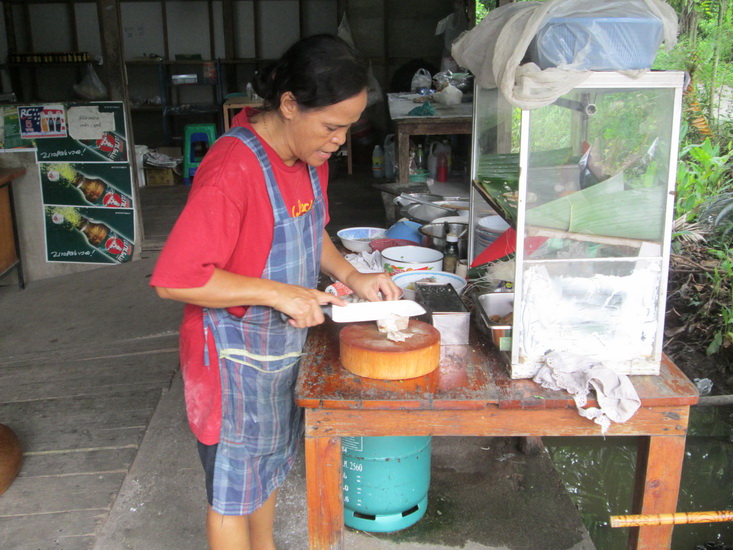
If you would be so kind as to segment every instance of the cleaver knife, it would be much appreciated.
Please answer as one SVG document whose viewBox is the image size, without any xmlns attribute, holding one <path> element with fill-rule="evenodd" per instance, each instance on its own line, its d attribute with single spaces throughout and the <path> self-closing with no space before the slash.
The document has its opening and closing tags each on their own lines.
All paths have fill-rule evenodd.
<svg viewBox="0 0 733 550">
<path fill-rule="evenodd" d="M 351 303 L 344 306 L 338 306 L 330 304 L 321 306 L 325 314 L 331 317 L 334 322 L 341 323 L 375 321 L 386 319 L 393 315 L 405 317 L 418 316 L 427 312 L 421 305 L 414 301 L 401 299 L 399 300 L 393 300 L 370 302 Z"/>
<path fill-rule="evenodd" d="M 321 307 L 325 315 L 331 317 L 334 322 L 341 323 L 375 321 L 386 319 L 393 315 L 405 317 L 418 316 L 427 312 L 421 305 L 414 301 L 401 299 L 399 300 L 393 300 L 370 302 L 350 303 L 344 306 L 337 306 L 330 304 L 322 305 Z M 289 318 L 284 314 L 280 314 L 285 322 Z"/>
</svg>

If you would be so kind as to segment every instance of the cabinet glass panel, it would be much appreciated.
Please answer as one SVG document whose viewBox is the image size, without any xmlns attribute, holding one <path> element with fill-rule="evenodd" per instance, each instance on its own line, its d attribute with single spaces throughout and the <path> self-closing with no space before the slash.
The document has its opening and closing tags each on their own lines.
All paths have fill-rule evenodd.
<svg viewBox="0 0 733 550">
<path fill-rule="evenodd" d="M 477 93 L 475 129 L 479 132 L 475 152 L 479 159 L 475 166 L 476 198 L 482 198 L 516 228 L 515 295 L 510 365 L 516 377 L 532 376 L 550 349 L 600 361 L 620 372 L 635 374 L 657 374 L 661 357 L 668 261 L 674 198 L 682 83 L 682 73 L 649 73 L 636 80 L 617 73 L 595 73 L 582 85 L 549 105 L 530 111 L 507 107 L 494 90 Z M 481 220 L 477 207 L 471 210 L 475 213 L 473 258 L 481 251 Z M 494 142 L 494 151 L 484 145 Z"/>
</svg>

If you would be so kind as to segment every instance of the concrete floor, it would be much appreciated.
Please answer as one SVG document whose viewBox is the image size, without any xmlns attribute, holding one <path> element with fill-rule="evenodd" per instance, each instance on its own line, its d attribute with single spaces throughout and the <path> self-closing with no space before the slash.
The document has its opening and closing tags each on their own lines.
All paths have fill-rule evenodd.
<svg viewBox="0 0 733 550">
<path fill-rule="evenodd" d="M 42 416 L 19 419 L 17 431 L 27 457 L 19 478 L 0 499 L 0 549 L 25 548 L 179 550 L 207 548 L 204 529 L 205 499 L 202 475 L 194 440 L 186 424 L 182 387 L 175 351 L 175 339 L 182 306 L 160 301 L 147 286 L 161 240 L 185 199 L 185 189 L 145 189 L 142 197 L 146 235 L 151 235 L 139 262 L 31 283 L 22 291 L 15 287 L 12 275 L 0 283 L 0 351 L 0 422 L 7 423 L 20 406 L 11 391 L 2 392 L 4 381 L 14 379 L 19 388 L 23 383 L 20 367 L 43 361 L 63 368 L 87 346 L 117 351 L 107 354 L 97 352 L 84 358 L 90 370 L 111 366 L 124 377 L 125 365 L 143 354 L 154 354 L 173 378 L 163 376 L 158 384 L 160 395 L 151 414 L 140 422 L 139 438 L 125 448 L 135 450 L 105 502 L 94 509 L 93 521 L 73 535 L 64 519 L 70 510 L 49 508 L 42 517 L 45 529 L 35 528 L 33 513 L 17 513 L 32 492 L 42 491 L 44 477 L 61 473 L 37 471 L 38 458 L 54 452 L 71 455 L 85 449 L 48 449 L 41 446 L 46 429 Z M 356 550 L 461 548 L 466 549 L 548 550 L 593 549 L 593 545 L 547 454 L 522 454 L 513 438 L 437 438 L 432 440 L 432 462 L 428 509 L 424 518 L 411 527 L 393 534 L 372 534 L 348 529 L 345 548 Z M 371 188 L 371 180 L 354 176 L 337 178 L 331 186 L 332 233 L 337 227 L 384 224 L 381 195 Z M 303 453 L 280 493 L 277 504 L 276 539 L 279 550 L 307 549 L 307 522 Z M 75 482 L 69 485 L 83 507 L 84 490 Z M 78 411 L 77 422 L 93 421 L 93 411 Z M 46 403 L 47 397 L 29 395 L 26 399 Z M 55 495 L 61 509 L 69 498 Z M 101 463 L 99 476 L 105 475 L 105 465 Z"/>
</svg>

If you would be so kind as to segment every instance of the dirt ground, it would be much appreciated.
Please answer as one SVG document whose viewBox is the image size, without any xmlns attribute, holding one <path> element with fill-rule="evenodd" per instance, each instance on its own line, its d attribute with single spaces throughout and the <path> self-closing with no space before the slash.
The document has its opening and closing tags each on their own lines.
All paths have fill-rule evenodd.
<svg viewBox="0 0 733 550">
<path fill-rule="evenodd" d="M 671 256 L 667 296 L 667 311 L 665 323 L 665 344 L 664 351 L 691 380 L 707 378 L 713 382 L 711 395 L 733 395 L 733 343 L 724 339 L 718 351 L 710 355 L 707 351 L 716 334 L 730 332 L 731 327 L 725 325 L 724 309 L 733 307 L 731 303 L 731 278 L 725 276 L 725 270 L 721 266 L 722 260 L 710 253 L 709 248 L 704 242 L 678 243 L 678 253 Z"/>
</svg>

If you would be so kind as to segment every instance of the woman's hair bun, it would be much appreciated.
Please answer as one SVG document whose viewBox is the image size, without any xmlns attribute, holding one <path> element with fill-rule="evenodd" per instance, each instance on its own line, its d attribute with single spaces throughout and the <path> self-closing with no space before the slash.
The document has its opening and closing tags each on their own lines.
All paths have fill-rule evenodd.
<svg viewBox="0 0 733 550">
<path fill-rule="evenodd" d="M 338 37 L 328 34 L 320 34 L 299 40 L 289 48 L 277 62 L 265 66 L 255 74 L 253 85 L 255 92 L 263 98 L 265 110 L 278 109 L 282 95 L 286 92 L 291 92 L 300 106 L 306 109 L 323 107 L 341 102 L 354 96 L 367 87 L 367 70 L 352 47 Z"/>
</svg>

